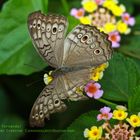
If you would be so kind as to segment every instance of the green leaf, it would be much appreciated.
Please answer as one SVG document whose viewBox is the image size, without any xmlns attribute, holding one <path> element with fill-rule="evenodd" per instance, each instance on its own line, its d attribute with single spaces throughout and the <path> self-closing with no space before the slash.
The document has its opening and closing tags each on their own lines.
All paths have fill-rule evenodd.
<svg viewBox="0 0 140 140">
<path fill-rule="evenodd" d="M 66 14 L 69 15 L 69 6 L 67 2 L 67 0 L 61 0 L 61 1 L 63 8 L 64 9 Z"/>
<path fill-rule="evenodd" d="M 135 4 L 140 5 L 140 1 L 138 0 L 129 0 L 131 1 Z"/>
<path fill-rule="evenodd" d="M 135 17 L 136 22 L 134 27 L 135 31 L 137 29 L 139 29 L 140 32 L 140 26 L 139 28 L 140 20 L 140 14 Z"/>
<path fill-rule="evenodd" d="M 79 24 L 80 24 L 80 21 L 76 19 L 72 16 L 68 15 L 70 16 L 67 16 L 69 23 L 68 32 L 70 32 L 73 28 Z"/>
<path fill-rule="evenodd" d="M 140 113 L 140 86 L 139 86 L 135 88 L 132 92 L 133 95 L 129 98 L 128 103 L 128 108 L 131 113 L 136 113 L 136 115 L 139 111 Z"/>
<path fill-rule="evenodd" d="M 128 101 L 129 96 L 131 96 L 131 90 L 135 87 L 136 87 L 138 83 L 137 74 L 138 73 L 136 67 L 135 62 L 132 60 L 128 58 L 126 58 L 122 55 L 117 53 L 114 53 L 113 57 L 110 62 L 109 65 L 109 66 L 105 72 L 104 71 L 104 76 L 102 80 L 101 79 L 102 89 L 103 89 L 105 93 L 103 97 L 107 99 L 109 99 L 115 101 Z"/>
<path fill-rule="evenodd" d="M 11 0 L 6 3 L 5 4 L 0 15 L 0 26 L 1 24 L 0 33 L 0 65 L 1 69 L 0 70 L 0 74 L 29 74 L 38 70 L 36 70 L 30 67 L 25 66 L 24 64 L 32 64 L 40 69 L 37 69 L 41 70 L 45 65 L 34 50 L 32 45 L 31 40 L 28 34 L 27 23 L 27 18 L 29 14 L 30 13 L 36 10 L 44 10 L 44 6 L 45 0 L 30 0 L 32 1 L 26 0 L 22 0 L 18 1 L 14 0 Z M 46 8 L 47 10 L 47 4 L 46 6 L 45 4 Z"/>
<path fill-rule="evenodd" d="M 89 128 L 93 126 L 93 125 L 97 126 L 97 125 L 99 126 L 101 122 L 97 122 L 97 113 L 98 115 L 97 111 L 92 111 L 87 113 L 86 113 L 82 115 L 73 122 L 66 130 L 66 132 L 61 135 L 59 139 L 58 137 L 58 140 L 78 140 L 76 139 L 81 140 L 85 140 L 84 136 L 83 135 L 84 130 L 85 128 Z"/>
<path fill-rule="evenodd" d="M 140 46 L 139 48 L 140 44 L 140 40 L 139 37 L 140 39 L 139 35 L 132 35 L 134 36 L 130 36 L 129 39 L 128 38 L 125 42 L 125 45 L 122 45 L 119 49 L 120 52 L 125 54 L 126 55 L 130 56 L 130 57 L 139 59 L 140 61 L 140 54 L 139 56 L 140 52 Z"/>
</svg>

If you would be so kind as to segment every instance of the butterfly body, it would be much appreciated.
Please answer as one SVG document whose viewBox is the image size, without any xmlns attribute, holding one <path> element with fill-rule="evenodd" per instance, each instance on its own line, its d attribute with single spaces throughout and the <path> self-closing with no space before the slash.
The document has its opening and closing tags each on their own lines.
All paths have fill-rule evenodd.
<svg viewBox="0 0 140 140">
<path fill-rule="evenodd" d="M 85 66 L 78 66 L 78 67 L 61 67 L 61 68 L 56 69 L 56 70 L 52 71 L 51 75 L 52 77 L 62 76 L 63 75 L 72 72 L 78 71 L 82 69 L 86 69 L 89 68 L 89 67 L 85 67 Z M 90 67 L 91 68 L 91 67 Z M 93 68 L 93 67 L 92 67 Z"/>
<path fill-rule="evenodd" d="M 47 15 L 42 14 L 39 10 L 38 12 L 31 13 L 28 18 L 28 26 L 29 32 L 35 48 L 44 60 L 52 67 L 56 69 L 52 72 L 53 80 L 50 84 L 45 87 L 35 102 L 31 111 L 30 116 L 30 126 L 44 126 L 44 119 L 50 117 L 50 114 L 66 110 L 66 106 L 63 100 L 68 99 L 72 101 L 84 100 L 88 98 L 81 93 L 77 93 L 76 89 L 79 87 L 82 88 L 90 79 L 91 69 L 98 66 L 103 63 L 107 62 L 111 58 L 112 52 L 111 44 L 108 37 L 105 33 L 101 32 L 95 27 L 88 25 L 83 25 L 81 24 L 77 26 L 68 34 L 65 39 L 65 35 L 68 25 L 68 20 L 63 16 L 49 14 Z"/>
</svg>

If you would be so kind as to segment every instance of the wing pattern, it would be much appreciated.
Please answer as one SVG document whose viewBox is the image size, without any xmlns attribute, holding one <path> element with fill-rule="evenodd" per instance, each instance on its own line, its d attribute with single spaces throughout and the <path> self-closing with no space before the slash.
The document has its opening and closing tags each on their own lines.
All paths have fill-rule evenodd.
<svg viewBox="0 0 140 140">
<path fill-rule="evenodd" d="M 64 43 L 63 66 L 71 67 L 84 66 L 90 67 L 99 65 L 106 62 L 106 61 L 110 59 L 112 52 L 111 43 L 108 39 L 108 35 L 102 32 L 101 32 L 95 27 L 88 25 L 78 25 L 70 32 L 66 38 Z"/>
<path fill-rule="evenodd" d="M 28 18 L 28 26 L 29 32 L 36 50 L 47 62 L 50 66 L 57 68 L 61 65 L 62 57 L 64 56 L 60 53 L 63 53 L 61 48 L 63 48 L 64 42 L 63 44 L 64 40 L 65 33 L 67 29 L 68 23 L 66 18 L 62 16 L 49 14 L 50 15 L 45 15 L 40 12 L 40 11 L 36 11 L 38 12 L 31 13 Z"/>
</svg>

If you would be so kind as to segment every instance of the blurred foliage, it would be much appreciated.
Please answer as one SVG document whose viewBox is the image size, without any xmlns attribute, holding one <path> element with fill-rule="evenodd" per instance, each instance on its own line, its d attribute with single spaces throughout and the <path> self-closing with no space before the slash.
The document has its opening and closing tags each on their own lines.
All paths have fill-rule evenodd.
<svg viewBox="0 0 140 140">
<path fill-rule="evenodd" d="M 1 86 L 0 88 L 0 109 L 1 113 L 0 118 L 0 139 L 2 139 L 7 140 L 12 139 L 14 140 L 19 138 L 24 134 L 23 130 L 24 126 L 24 122 L 23 119 L 16 115 L 11 112 L 10 103 L 8 97 L 5 93 L 4 89 Z M 19 126 L 17 127 L 19 128 L 10 128 L 13 127 L 15 125 Z M 14 133 L 14 135 L 11 134 Z M 9 124 L 11 125 L 8 125 Z"/>
<path fill-rule="evenodd" d="M 42 78 L 45 71 L 49 71 L 51 69 L 47 65 L 39 56 L 34 49 L 28 34 L 27 25 L 27 18 L 29 13 L 38 10 L 45 12 L 58 13 L 67 16 L 69 23 L 69 27 L 68 32 L 76 25 L 80 22 L 69 15 L 70 9 L 73 7 L 80 7 L 80 0 L 9 0 L 4 0 L 0 2 L 1 11 L 0 16 L 0 26 L 1 24 L 0 33 L 0 89 L 0 129 L 5 130 L 2 125 L 20 125 L 20 128 L 23 132 L 0 132 L 0 139 L 9 140 L 24 140 L 28 139 L 32 140 L 56 140 L 57 138 L 60 140 L 69 139 L 83 139 L 82 135 L 84 128 L 89 127 L 94 123 L 96 125 L 96 118 L 97 110 L 105 104 L 109 105 L 110 101 L 116 104 L 128 104 L 128 109 L 130 113 L 136 113 L 140 111 L 139 104 L 140 106 L 140 70 L 140 16 L 139 12 L 140 2 L 139 0 L 120 0 L 120 2 L 125 4 L 127 11 L 136 17 L 136 25 L 133 27 L 132 32 L 129 36 L 123 36 L 122 40 L 122 44 L 120 48 L 115 50 L 114 56 L 110 62 L 109 68 L 105 71 L 104 76 L 101 82 L 102 87 L 105 93 L 102 100 L 100 100 L 106 104 L 91 100 L 78 102 L 67 102 L 69 108 L 66 112 L 52 116 L 50 121 L 48 121 L 43 129 L 52 130 L 52 129 L 61 130 L 74 130 L 73 133 L 66 132 L 62 135 L 62 131 L 55 133 L 51 132 L 45 133 L 24 132 L 31 129 L 28 125 L 28 118 L 32 105 L 39 93 L 43 88 L 44 86 Z M 33 84 L 31 82 L 40 81 Z M 30 87 L 26 85 L 31 84 Z"/>
<path fill-rule="evenodd" d="M 139 107 L 140 105 L 140 95 L 139 97 L 140 91 L 140 86 L 139 86 L 135 88 L 134 88 L 132 92 L 134 94 L 129 98 L 128 102 L 129 110 L 131 113 L 136 113 L 140 111 Z"/>
</svg>

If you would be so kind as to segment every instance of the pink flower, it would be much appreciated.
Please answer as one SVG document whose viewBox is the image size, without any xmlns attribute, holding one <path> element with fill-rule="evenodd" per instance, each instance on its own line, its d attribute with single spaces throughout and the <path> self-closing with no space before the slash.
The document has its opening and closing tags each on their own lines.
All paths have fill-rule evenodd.
<svg viewBox="0 0 140 140">
<path fill-rule="evenodd" d="M 105 0 L 95 0 L 95 1 L 98 5 L 102 5 L 103 4 Z"/>
<path fill-rule="evenodd" d="M 102 98 L 103 92 L 103 90 L 100 90 L 101 86 L 99 83 L 96 83 L 92 81 L 90 81 L 85 87 L 85 91 L 88 96 L 92 98 L 99 99 L 101 96 Z"/>
<path fill-rule="evenodd" d="M 132 18 L 129 13 L 124 13 L 122 16 L 122 20 L 127 24 L 131 26 L 133 26 L 135 24 L 135 20 L 133 16 Z"/>
<path fill-rule="evenodd" d="M 71 9 L 71 10 L 70 14 L 76 18 L 78 19 L 82 17 L 83 17 L 85 12 L 83 8 L 78 9 L 75 8 Z"/>
<path fill-rule="evenodd" d="M 109 39 L 112 43 L 112 47 L 114 48 L 118 48 L 120 46 L 119 41 L 120 43 L 121 38 L 118 32 L 117 31 L 109 33 Z"/>
<path fill-rule="evenodd" d="M 109 112 L 112 110 L 108 107 L 104 107 L 100 109 L 101 114 L 98 114 L 97 119 L 98 121 L 103 120 L 110 120 L 111 119 L 113 114 Z"/>
</svg>

